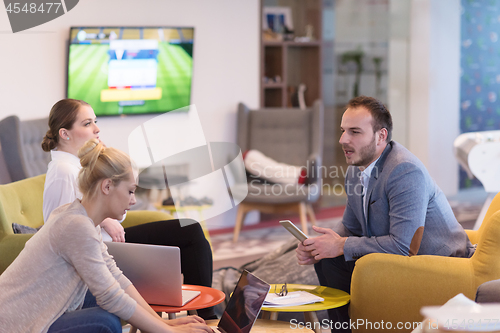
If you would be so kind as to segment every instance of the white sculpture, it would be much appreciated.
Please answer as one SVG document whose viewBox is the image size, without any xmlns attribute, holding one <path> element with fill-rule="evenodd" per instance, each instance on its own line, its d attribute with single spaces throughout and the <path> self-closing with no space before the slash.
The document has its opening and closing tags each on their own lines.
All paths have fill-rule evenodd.
<svg viewBox="0 0 500 333">
<path fill-rule="evenodd" d="M 488 195 L 487 199 L 474 226 L 474 230 L 477 230 L 480 226 L 488 208 L 495 195 L 500 191 L 500 130 L 488 131 L 464 133 L 456 138 L 454 142 L 454 149 L 455 155 L 460 164 L 465 169 L 470 179 L 474 176 L 482 183 Z"/>
</svg>

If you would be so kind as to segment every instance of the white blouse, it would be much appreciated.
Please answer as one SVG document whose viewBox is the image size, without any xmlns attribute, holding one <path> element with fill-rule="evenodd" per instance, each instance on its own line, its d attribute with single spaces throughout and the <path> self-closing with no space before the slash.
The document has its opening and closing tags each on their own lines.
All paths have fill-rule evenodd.
<svg viewBox="0 0 500 333">
<path fill-rule="evenodd" d="M 49 216 L 54 209 L 65 204 L 73 202 L 76 198 L 81 199 L 82 195 L 78 189 L 77 180 L 79 172 L 81 168 L 80 161 L 78 157 L 66 152 L 51 150 L 51 162 L 49 163 L 44 186 L 43 201 L 43 210 L 44 222 L 47 222 Z"/>
<path fill-rule="evenodd" d="M 82 195 L 79 190 L 77 182 L 78 176 L 81 166 L 79 158 L 72 154 L 63 151 L 51 150 L 51 162 L 49 163 L 44 186 L 43 201 L 43 214 L 45 223 L 54 209 L 68 203 L 73 202 L 76 198 L 81 199 Z M 100 227 L 103 241 L 112 241 L 112 239 L 104 229 Z M 124 217 L 120 222 L 124 221 Z"/>
</svg>

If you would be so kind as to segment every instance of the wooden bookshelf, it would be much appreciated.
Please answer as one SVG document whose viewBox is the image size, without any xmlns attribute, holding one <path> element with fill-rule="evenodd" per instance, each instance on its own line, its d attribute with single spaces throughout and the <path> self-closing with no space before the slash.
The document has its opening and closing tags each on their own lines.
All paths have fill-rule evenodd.
<svg viewBox="0 0 500 333">
<path fill-rule="evenodd" d="M 303 37 L 306 33 L 306 26 L 312 25 L 314 40 L 304 42 L 292 40 L 282 41 L 274 41 L 264 40 L 261 33 L 261 69 L 260 73 L 261 79 L 261 107 L 283 107 L 292 106 L 292 95 L 301 83 L 306 85 L 305 100 L 306 106 L 311 106 L 316 99 L 320 99 L 322 94 L 322 37 L 321 33 L 322 21 L 322 0 L 279 0 L 272 5 L 291 8 L 295 37 Z M 261 11 L 266 5 L 266 0 L 261 0 Z"/>
</svg>

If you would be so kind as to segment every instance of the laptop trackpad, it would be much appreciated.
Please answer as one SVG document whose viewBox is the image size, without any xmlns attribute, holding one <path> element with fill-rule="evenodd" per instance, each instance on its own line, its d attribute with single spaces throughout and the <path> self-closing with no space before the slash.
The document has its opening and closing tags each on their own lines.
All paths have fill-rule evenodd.
<svg viewBox="0 0 500 333">
<path fill-rule="evenodd" d="M 182 307 L 202 293 L 200 291 L 186 290 L 182 290 Z"/>
</svg>

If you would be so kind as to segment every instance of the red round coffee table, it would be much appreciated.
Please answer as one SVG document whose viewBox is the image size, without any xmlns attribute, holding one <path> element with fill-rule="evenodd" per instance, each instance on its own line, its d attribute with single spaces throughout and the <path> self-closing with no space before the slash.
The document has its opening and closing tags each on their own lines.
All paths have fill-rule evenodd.
<svg viewBox="0 0 500 333">
<path fill-rule="evenodd" d="M 199 291 L 202 293 L 182 307 L 177 307 L 173 306 L 157 305 L 149 304 L 155 312 L 160 313 L 164 312 L 169 314 L 169 319 L 175 319 L 175 314 L 179 312 L 186 311 L 197 311 L 195 310 L 209 307 L 214 306 L 224 301 L 225 295 L 223 292 L 213 288 L 195 285 L 182 285 L 182 290 L 190 290 Z M 132 326 L 129 332 L 133 333 L 137 332 L 137 328 Z"/>
<path fill-rule="evenodd" d="M 186 290 L 200 291 L 201 294 L 185 305 L 180 307 L 171 306 L 157 305 L 150 304 L 154 311 L 159 312 L 165 312 L 170 314 L 174 314 L 174 319 L 176 313 L 183 311 L 190 311 L 210 307 L 216 305 L 220 303 L 225 300 L 225 295 L 223 292 L 213 288 L 195 285 L 183 285 L 181 289 Z"/>
</svg>

